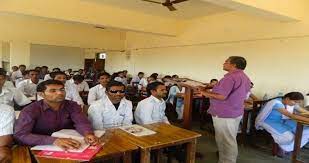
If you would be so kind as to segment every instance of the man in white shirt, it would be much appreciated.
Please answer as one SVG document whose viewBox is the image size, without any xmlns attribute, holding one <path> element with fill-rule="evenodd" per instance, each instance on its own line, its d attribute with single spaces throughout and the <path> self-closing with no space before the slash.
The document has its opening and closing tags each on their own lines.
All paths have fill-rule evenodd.
<svg viewBox="0 0 309 163">
<path fill-rule="evenodd" d="M 65 99 L 67 100 L 71 100 L 77 102 L 77 104 L 81 105 L 82 106 L 84 105 L 83 101 L 79 94 L 76 86 L 71 83 L 67 81 L 67 77 L 65 73 L 61 71 L 57 72 L 53 72 L 54 80 L 57 80 L 62 82 L 65 86 L 66 95 Z"/>
<path fill-rule="evenodd" d="M 16 79 L 24 77 L 22 75 L 22 71 L 23 73 L 26 69 L 26 66 L 24 65 L 19 65 L 19 69 L 16 71 L 12 72 L 11 79 L 14 83 Z"/>
<path fill-rule="evenodd" d="M 90 105 L 94 102 L 98 100 L 106 97 L 106 87 L 108 83 L 110 80 L 110 74 L 105 72 L 98 74 L 98 78 L 99 84 L 93 87 L 89 90 L 88 97 L 88 105 Z"/>
<path fill-rule="evenodd" d="M 125 98 L 125 86 L 123 83 L 116 81 L 111 81 L 107 84 L 106 91 L 107 98 L 102 99 L 97 101 L 90 106 L 88 110 L 88 117 L 91 122 L 94 129 L 102 129 L 121 126 L 126 125 L 131 125 L 133 120 L 132 106 L 132 102 L 126 99 Z"/>
<path fill-rule="evenodd" d="M 167 93 L 166 86 L 161 82 L 153 82 L 147 85 L 147 91 L 150 96 L 151 94 L 151 96 L 139 102 L 135 111 L 135 121 L 139 124 L 147 124 L 159 122 L 169 123 L 168 119 L 165 114 L 166 103 L 165 102 L 163 98 L 167 95 Z"/>
<path fill-rule="evenodd" d="M 20 82 L 18 84 L 16 87 L 22 92 L 28 97 L 36 97 L 36 91 L 37 85 L 41 82 L 43 81 L 39 79 L 39 72 L 35 70 L 29 70 L 29 75 L 30 79 L 27 79 Z"/>
<path fill-rule="evenodd" d="M 144 76 L 144 73 L 143 72 L 139 72 L 138 75 L 133 77 L 131 81 L 131 84 L 134 88 L 136 84 L 137 85 L 138 85 L 140 81 Z"/>
<path fill-rule="evenodd" d="M 19 106 L 23 106 L 29 104 L 31 101 L 19 90 L 14 87 L 4 85 L 9 81 L 6 81 L 6 73 L 3 69 L 1 72 L 0 70 L 0 104 L 5 104 L 13 107 L 14 105 L 14 100 Z"/>
<path fill-rule="evenodd" d="M 20 78 L 19 78 L 15 80 L 15 86 L 17 86 L 20 82 L 24 80 L 29 79 L 29 71 L 28 70 L 24 70 L 26 71 L 22 72 L 22 76 L 24 77 Z"/>
<path fill-rule="evenodd" d="M 124 77 L 124 73 L 125 72 L 121 71 L 117 73 L 119 74 L 118 75 L 117 78 L 116 76 L 114 80 L 122 83 L 125 85 L 127 85 L 127 78 Z"/>
<path fill-rule="evenodd" d="M 74 75 L 73 78 L 74 79 L 69 81 L 76 86 L 79 93 L 80 92 L 87 92 L 89 91 L 89 87 L 88 83 L 84 81 L 84 77 L 81 75 Z"/>
<path fill-rule="evenodd" d="M 45 75 L 44 77 L 44 81 L 49 80 L 54 78 L 54 77 L 53 73 L 61 71 L 60 68 L 53 68 L 51 73 Z"/>
<path fill-rule="evenodd" d="M 12 158 L 12 154 L 10 146 L 12 145 L 13 139 L 12 137 L 13 133 L 13 129 L 15 117 L 14 110 L 12 107 L 4 104 L 0 104 L 0 147 L 0 162 L 3 163 L 7 163 L 11 162 Z"/>
</svg>

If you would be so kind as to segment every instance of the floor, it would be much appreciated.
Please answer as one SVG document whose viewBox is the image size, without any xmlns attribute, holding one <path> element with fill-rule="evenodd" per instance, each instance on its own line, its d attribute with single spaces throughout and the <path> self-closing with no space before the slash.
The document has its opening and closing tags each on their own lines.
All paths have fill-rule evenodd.
<svg viewBox="0 0 309 163">
<path fill-rule="evenodd" d="M 239 151 L 237 163 L 289 163 L 291 162 L 290 157 L 281 158 L 272 156 L 271 153 L 271 143 L 270 143 L 265 140 L 262 139 L 258 140 L 253 141 L 255 142 L 249 140 L 248 144 L 246 145 L 239 145 Z M 199 128 L 199 124 L 194 124 L 193 126 L 193 130 L 202 134 L 202 135 L 203 136 L 198 139 L 197 148 L 197 152 L 200 152 L 203 156 L 202 158 L 198 158 L 196 159 L 196 163 L 216 163 L 218 158 L 217 157 L 216 153 L 217 149 L 216 144 L 213 133 L 208 131 L 209 130 L 202 130 Z M 299 158 L 306 163 L 309 163 L 309 148 L 303 148 L 301 151 L 300 157 Z M 308 143 L 306 147 L 308 147 L 309 145 Z"/>
</svg>

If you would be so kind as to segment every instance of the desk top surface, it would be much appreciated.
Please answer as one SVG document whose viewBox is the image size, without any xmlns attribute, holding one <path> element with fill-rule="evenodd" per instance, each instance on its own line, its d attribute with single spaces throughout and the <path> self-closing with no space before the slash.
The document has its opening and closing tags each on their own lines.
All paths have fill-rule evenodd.
<svg viewBox="0 0 309 163">
<path fill-rule="evenodd" d="M 23 146 L 15 146 L 14 148 L 13 146 L 12 152 L 12 156 L 13 158 L 12 163 L 31 163 L 31 159 L 30 154 L 28 148 L 29 147 Z"/>
<path fill-rule="evenodd" d="M 125 131 L 120 130 L 116 131 L 120 135 L 141 148 L 145 149 L 146 148 L 153 148 L 162 146 L 166 146 L 174 144 L 183 142 L 187 142 L 193 139 L 195 139 L 201 136 L 201 134 L 188 130 L 184 129 L 171 125 L 170 125 L 163 123 L 157 123 L 153 124 L 143 125 L 144 127 L 154 131 L 156 132 L 156 134 L 145 136 L 137 137 L 125 132 Z"/>
<path fill-rule="evenodd" d="M 94 160 L 99 159 L 107 157 L 111 157 L 123 154 L 125 152 L 136 150 L 139 148 L 125 139 L 115 134 L 111 134 L 107 132 L 107 137 L 101 137 L 103 138 L 105 143 L 102 148 L 100 152 L 99 151 L 93 159 Z M 76 163 L 80 161 L 69 160 L 61 159 L 55 159 L 39 157 L 36 157 L 37 161 L 40 163 Z M 32 151 L 33 154 L 35 154 L 40 151 Z"/>
</svg>

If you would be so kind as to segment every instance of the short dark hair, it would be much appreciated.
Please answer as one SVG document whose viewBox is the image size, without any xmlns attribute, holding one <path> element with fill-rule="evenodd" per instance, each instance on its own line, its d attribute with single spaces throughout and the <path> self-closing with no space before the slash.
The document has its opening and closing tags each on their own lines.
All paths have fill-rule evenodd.
<svg viewBox="0 0 309 163">
<path fill-rule="evenodd" d="M 149 76 L 152 77 L 156 80 L 157 80 L 158 74 L 159 73 L 153 73 Z"/>
<path fill-rule="evenodd" d="M 284 98 L 289 98 L 291 100 L 304 100 L 304 97 L 302 93 L 298 92 L 290 92 L 286 94 L 285 94 L 283 98 L 286 99 Z"/>
<path fill-rule="evenodd" d="M 55 70 L 60 71 L 61 71 L 61 69 L 57 67 L 55 68 L 53 68 L 52 71 L 57 71 Z"/>
<path fill-rule="evenodd" d="M 6 77 L 7 72 L 6 71 L 5 69 L 1 68 L 0 69 L 0 76 L 2 76 Z"/>
<path fill-rule="evenodd" d="M 37 92 L 44 92 L 47 88 L 48 85 L 53 85 L 51 84 L 56 85 L 62 85 L 64 88 L 64 84 L 60 81 L 56 80 L 47 80 L 45 81 L 44 81 L 39 84 L 38 84 L 37 88 Z"/>
<path fill-rule="evenodd" d="M 27 71 L 29 72 L 27 73 L 34 72 L 41 73 L 37 70 L 35 69 L 31 69 Z"/>
<path fill-rule="evenodd" d="M 84 79 L 85 78 L 81 75 L 74 75 L 73 78 L 74 81 L 83 81 Z"/>
<path fill-rule="evenodd" d="M 112 86 L 123 86 L 125 90 L 125 85 L 123 83 L 116 81 L 112 80 L 110 81 L 109 81 L 106 87 L 106 91 L 109 91 Z"/>
<path fill-rule="evenodd" d="M 24 76 L 30 73 L 30 71 L 28 70 L 24 70 L 26 71 L 22 72 L 23 77 Z"/>
<path fill-rule="evenodd" d="M 246 67 L 247 63 L 245 58 L 240 56 L 231 56 L 227 59 L 229 59 L 231 64 L 235 64 L 237 69 L 239 69 L 244 70 Z"/>
<path fill-rule="evenodd" d="M 23 64 L 22 64 L 20 65 L 18 66 L 20 67 L 27 67 Z"/>
<path fill-rule="evenodd" d="M 219 81 L 216 79 L 211 79 L 210 82 L 218 81 L 217 82 Z"/>
<path fill-rule="evenodd" d="M 49 69 L 47 68 L 49 67 L 45 66 L 40 67 L 43 69 L 44 68 Z"/>
<path fill-rule="evenodd" d="M 148 96 L 152 95 L 151 94 L 151 91 L 154 90 L 155 90 L 159 87 L 157 86 L 164 85 L 164 83 L 156 81 L 148 84 L 146 89 L 147 91 Z"/>
<path fill-rule="evenodd" d="M 100 74 L 99 72 L 98 78 L 100 78 L 102 76 L 106 76 L 110 78 L 111 76 L 109 73 L 105 72 L 101 72 Z"/>
<path fill-rule="evenodd" d="M 51 78 L 53 79 L 58 75 L 62 75 L 66 76 L 67 75 L 63 72 L 61 71 L 58 71 L 50 73 Z"/>
<path fill-rule="evenodd" d="M 138 72 L 138 75 L 144 75 L 144 72 Z"/>
<path fill-rule="evenodd" d="M 176 75 L 172 75 L 172 78 L 177 78 L 175 77 L 179 78 L 179 76 L 175 74 Z"/>
</svg>

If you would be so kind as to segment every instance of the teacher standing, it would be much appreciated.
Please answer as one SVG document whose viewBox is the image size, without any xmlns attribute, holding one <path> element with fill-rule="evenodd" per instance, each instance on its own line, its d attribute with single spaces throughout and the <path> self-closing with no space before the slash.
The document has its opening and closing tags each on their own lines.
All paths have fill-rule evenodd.
<svg viewBox="0 0 309 163">
<path fill-rule="evenodd" d="M 208 111 L 212 116 L 214 126 L 215 130 L 215 137 L 219 152 L 219 159 L 218 163 L 235 163 L 237 159 L 238 151 L 237 142 L 236 138 L 239 125 L 241 119 L 243 115 L 244 109 L 244 101 L 248 92 L 250 91 L 250 80 L 243 70 L 246 68 L 246 62 L 245 58 L 238 56 L 231 56 L 224 62 L 223 66 L 223 70 L 228 72 L 211 91 L 201 91 L 202 94 L 210 99 L 210 107 Z"/>
</svg>

